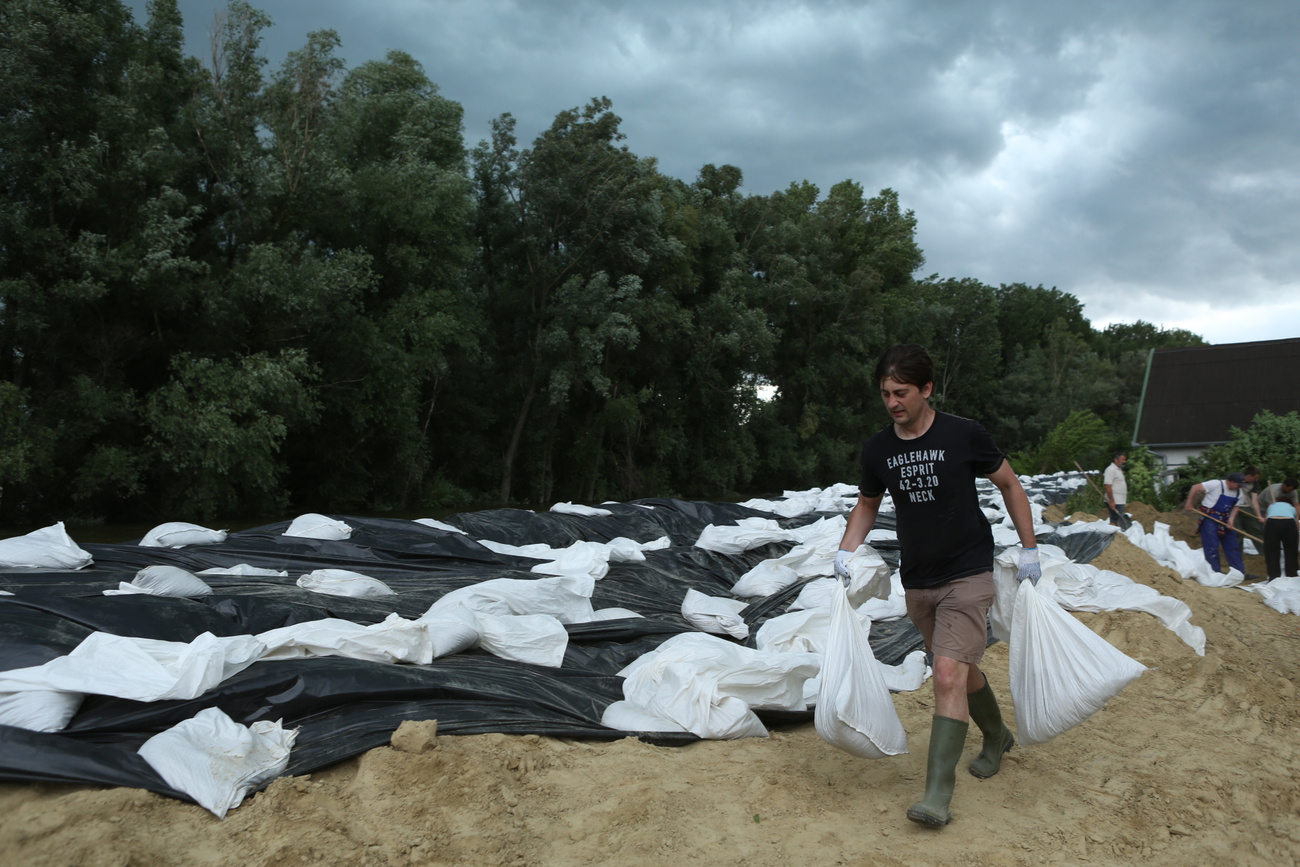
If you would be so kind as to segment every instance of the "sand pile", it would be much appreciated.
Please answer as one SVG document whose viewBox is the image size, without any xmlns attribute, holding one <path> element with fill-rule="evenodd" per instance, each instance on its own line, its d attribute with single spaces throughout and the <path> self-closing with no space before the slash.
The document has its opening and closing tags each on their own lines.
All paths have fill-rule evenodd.
<svg viewBox="0 0 1300 867">
<path fill-rule="evenodd" d="M 1268 609 L 1255 594 L 1185 582 L 1120 536 L 1095 562 L 1187 602 L 1208 638 L 1203 659 L 1152 617 L 1136 613 L 1076 614 L 1092 630 L 1151 669 L 1085 724 L 1044 745 L 1012 750 L 1001 774 L 984 782 L 960 772 L 952 825 L 935 833 L 906 821 L 903 811 L 921 795 L 931 704 L 930 688 L 894 697 L 912 752 L 879 762 L 856 759 L 824 745 L 810 723 L 775 730 L 772 737 L 661 748 L 630 739 L 611 743 L 577 742 L 531 736 L 430 737 L 428 729 L 310 776 L 281 779 L 220 821 L 201 808 L 137 790 L 45 785 L 0 785 L 0 862 L 6 865 L 323 864 L 623 865 L 730 864 L 1018 865 L 1022 864 L 1293 865 L 1300 856 L 1300 709 L 1294 679 L 1300 669 L 1300 619 Z M 1129 508 L 1149 532 L 1154 519 L 1170 524 L 1175 536 L 1195 544 L 1193 515 L 1161 515 L 1134 503 Z M 1008 705 L 1006 645 L 990 647 L 984 668 Z M 979 747 L 974 736 L 967 743 L 967 759 Z"/>
</svg>

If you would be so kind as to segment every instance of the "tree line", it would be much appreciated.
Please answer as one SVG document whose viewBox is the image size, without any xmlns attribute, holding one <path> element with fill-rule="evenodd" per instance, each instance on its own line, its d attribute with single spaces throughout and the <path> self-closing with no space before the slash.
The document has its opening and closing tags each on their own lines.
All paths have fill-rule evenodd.
<svg viewBox="0 0 1300 867">
<path fill-rule="evenodd" d="M 889 188 L 870 196 L 852 179 L 823 192 L 805 180 L 768 195 L 744 193 L 740 167 L 705 165 L 690 183 L 661 174 L 654 159 L 630 152 L 610 101 L 602 97 L 558 114 L 549 128 L 522 147 L 509 113 L 493 122 L 491 140 L 466 147 L 461 111 L 405 52 L 346 69 L 335 32 L 318 31 L 273 70 L 258 50 L 270 18 L 244 2 L 231 2 L 203 60 L 185 55 L 176 0 L 153 0 L 142 24 L 117 0 L 12 0 L 0 7 L 0 500 L 0 523 L 78 517 L 197 519 L 275 514 L 289 508 L 342 512 L 673 496 L 710 498 L 852 481 L 861 438 L 886 422 L 871 375 L 877 354 L 894 342 L 925 343 L 938 361 L 937 407 L 983 420 L 1004 448 L 1035 462 L 1050 434 L 1075 412 L 1088 410 L 1105 428 L 1098 449 L 1128 443 L 1148 348 L 1202 343 L 1196 335 L 1139 322 L 1094 330 L 1076 297 L 1053 288 L 918 275 L 924 263 L 914 216 Z"/>
</svg>

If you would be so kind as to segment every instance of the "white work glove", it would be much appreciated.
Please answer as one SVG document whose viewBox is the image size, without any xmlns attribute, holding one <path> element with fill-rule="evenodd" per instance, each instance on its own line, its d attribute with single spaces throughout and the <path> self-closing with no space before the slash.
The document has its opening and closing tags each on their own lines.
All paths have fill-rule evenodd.
<svg viewBox="0 0 1300 867">
<path fill-rule="evenodd" d="M 835 558 L 834 569 L 835 575 L 847 586 L 851 580 L 851 574 L 848 565 L 848 561 L 852 557 L 854 552 L 842 549 L 838 550 Z"/>
<path fill-rule="evenodd" d="M 1042 573 L 1037 546 L 1033 548 L 1022 548 L 1019 555 L 1017 576 L 1018 581 L 1030 580 L 1032 585 L 1036 586 L 1041 577 Z"/>
</svg>

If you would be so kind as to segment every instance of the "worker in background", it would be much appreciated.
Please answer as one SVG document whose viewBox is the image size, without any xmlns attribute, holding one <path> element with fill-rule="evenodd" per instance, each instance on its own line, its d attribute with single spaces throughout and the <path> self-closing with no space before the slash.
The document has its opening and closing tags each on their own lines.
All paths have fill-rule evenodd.
<svg viewBox="0 0 1300 867">
<path fill-rule="evenodd" d="M 1292 477 L 1279 484 L 1272 485 L 1262 491 L 1259 499 L 1263 503 L 1267 499 L 1263 539 L 1264 555 L 1268 580 L 1272 580 L 1283 576 L 1292 577 L 1297 576 L 1297 553 L 1300 540 L 1300 521 L 1297 510 L 1297 489 L 1300 485 L 1296 478 Z"/>
<path fill-rule="evenodd" d="M 1199 512 L 1202 516 L 1198 525 L 1204 557 L 1215 572 L 1221 572 L 1219 549 L 1221 545 L 1229 566 L 1245 574 L 1245 568 L 1239 539 L 1235 529 L 1235 523 L 1241 500 L 1241 489 L 1245 481 L 1244 473 L 1232 473 L 1224 480 L 1210 480 L 1192 485 L 1185 505 L 1186 509 Z"/>
<path fill-rule="evenodd" d="M 1127 530 L 1130 524 L 1125 512 L 1127 500 L 1127 486 L 1124 471 L 1127 461 L 1127 455 L 1123 452 L 1116 452 L 1113 457 L 1112 463 L 1105 468 L 1103 479 L 1109 513 L 1109 523 L 1118 527 L 1122 530 Z"/>
</svg>

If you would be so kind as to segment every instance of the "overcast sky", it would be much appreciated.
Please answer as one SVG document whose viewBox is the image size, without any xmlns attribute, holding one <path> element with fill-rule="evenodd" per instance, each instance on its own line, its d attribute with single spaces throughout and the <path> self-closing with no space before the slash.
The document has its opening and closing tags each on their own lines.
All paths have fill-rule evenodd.
<svg viewBox="0 0 1300 867">
<path fill-rule="evenodd" d="M 468 147 L 487 137 L 489 120 L 507 111 L 517 117 L 520 142 L 527 145 L 562 111 L 602 95 L 611 97 L 631 151 L 658 159 L 662 172 L 691 182 L 707 162 L 742 168 L 746 192 L 766 194 L 807 178 L 825 192 L 842 179 L 858 181 L 869 195 L 889 186 L 916 215 L 925 275 L 1055 287 L 1079 297 L 1095 327 L 1137 319 L 1192 330 L 1213 343 L 1300 337 L 1300 4 L 1292 0 L 1223 0 L 1047 2 L 1040 0 L 827 0 L 803 3 L 726 0 L 253 0 L 275 23 L 264 35 L 263 51 L 273 69 L 315 29 L 335 29 L 349 69 L 398 48 L 417 58 L 443 95 L 464 106 Z M 190 53 L 204 55 L 219 1 L 180 0 Z M 144 22 L 144 0 L 132 0 L 138 22 Z"/>
</svg>

